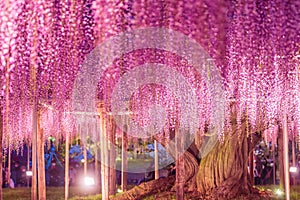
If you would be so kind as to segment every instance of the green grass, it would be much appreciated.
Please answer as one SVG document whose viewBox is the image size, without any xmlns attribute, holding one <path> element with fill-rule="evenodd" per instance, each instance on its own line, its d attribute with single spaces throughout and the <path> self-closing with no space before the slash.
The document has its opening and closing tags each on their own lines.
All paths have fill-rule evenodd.
<svg viewBox="0 0 300 200">
<path fill-rule="evenodd" d="M 272 192 L 274 194 L 273 197 L 274 200 L 283 200 L 285 199 L 285 195 L 284 194 L 280 196 L 275 194 L 275 191 L 279 189 L 279 186 L 277 185 L 268 185 L 264 186 L 260 186 L 256 187 L 259 188 L 261 190 L 266 190 Z M 300 185 L 294 185 L 296 186 L 291 186 L 290 197 L 291 200 L 299 200 L 300 198 Z"/>
<path fill-rule="evenodd" d="M 128 168 L 130 172 L 143 172 L 151 165 L 152 161 L 151 159 L 131 159 L 133 160 L 128 160 Z M 121 169 L 121 161 L 117 160 L 116 163 L 116 167 L 117 169 Z"/>
<path fill-rule="evenodd" d="M 72 187 L 70 187 L 69 198 L 71 200 L 101 200 L 101 194 L 99 194 L 99 188 Z M 31 199 L 31 189 L 29 188 L 18 188 L 12 189 L 4 188 L 3 191 L 3 200 L 26 200 Z M 47 187 L 47 200 L 64 200 L 64 187 Z M 291 200 L 296 200 L 300 199 L 300 187 L 299 185 L 297 186 L 292 186 L 291 189 Z M 256 187 L 263 191 L 266 190 L 273 193 L 280 187 L 276 185 L 268 185 L 266 186 L 260 186 Z M 285 200 L 284 195 L 280 196 L 278 196 L 274 194 L 272 199 L 275 200 Z M 144 200 L 155 200 L 157 196 L 158 195 L 154 195 L 144 198 Z M 169 195 L 166 199 L 175 199 L 175 198 L 174 194 L 169 194 Z"/>
<path fill-rule="evenodd" d="M 70 187 L 69 197 L 71 197 L 68 199 L 75 200 L 94 200 L 101 199 L 101 195 L 97 194 L 99 190 L 99 188 L 95 188 L 77 187 Z M 4 188 L 3 191 L 3 200 L 27 200 L 31 199 L 31 188 L 27 188 L 23 187 L 25 188 L 16 188 L 12 189 Z M 47 197 L 47 200 L 64 200 L 64 187 L 47 187 L 46 193 Z"/>
</svg>

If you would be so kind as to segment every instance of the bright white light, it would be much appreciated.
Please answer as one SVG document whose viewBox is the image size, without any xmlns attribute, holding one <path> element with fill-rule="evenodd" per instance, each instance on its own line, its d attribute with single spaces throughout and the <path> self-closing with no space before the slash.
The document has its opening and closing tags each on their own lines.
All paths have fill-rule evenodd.
<svg viewBox="0 0 300 200">
<path fill-rule="evenodd" d="M 26 176 L 32 176 L 32 171 L 26 171 Z"/>
<path fill-rule="evenodd" d="M 290 167 L 289 171 L 292 173 L 296 173 L 297 171 L 297 167 Z"/>
<path fill-rule="evenodd" d="M 83 159 L 81 159 L 81 162 L 84 163 L 86 161 Z"/>
<path fill-rule="evenodd" d="M 118 193 L 119 193 L 123 192 L 121 188 L 120 190 L 118 187 L 117 192 Z"/>
<path fill-rule="evenodd" d="M 276 195 L 281 196 L 285 193 L 279 189 L 276 189 L 275 192 Z"/>
<path fill-rule="evenodd" d="M 84 177 L 84 181 L 85 185 L 90 186 L 94 185 L 95 183 L 94 178 L 90 177 Z"/>
</svg>

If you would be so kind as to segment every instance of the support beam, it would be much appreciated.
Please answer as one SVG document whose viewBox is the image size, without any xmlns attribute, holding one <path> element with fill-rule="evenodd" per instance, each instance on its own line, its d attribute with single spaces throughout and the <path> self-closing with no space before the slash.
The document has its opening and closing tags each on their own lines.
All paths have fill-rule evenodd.
<svg viewBox="0 0 300 200">
<path fill-rule="evenodd" d="M 8 171 L 7 169 L 8 175 L 7 174 L 8 179 L 7 182 L 10 187 L 11 178 L 10 180 L 11 174 L 11 150 L 9 142 L 8 144 L 8 153 L 7 151 L 8 155 Z"/>
<path fill-rule="evenodd" d="M 127 135 L 126 130 L 127 132 L 127 126 L 126 129 L 122 134 L 122 156 L 121 173 L 121 187 L 122 191 L 126 191 L 127 189 L 127 173 L 128 169 L 127 152 Z"/>
<path fill-rule="evenodd" d="M 155 158 L 155 178 L 156 180 L 159 179 L 159 166 L 158 151 L 158 143 L 155 139 L 154 141 L 154 146 L 155 150 L 154 148 Z"/>
<path fill-rule="evenodd" d="M 290 182 L 289 165 L 289 159 L 288 144 L 289 140 L 288 139 L 288 135 L 287 118 L 286 113 L 284 113 L 283 126 L 283 146 L 284 170 L 285 188 L 285 194 L 286 200 L 290 200 Z"/>
<path fill-rule="evenodd" d="M 175 137 L 176 155 L 176 159 L 177 157 L 176 164 L 176 182 L 175 180 L 176 188 L 176 200 L 184 200 L 184 179 L 185 175 L 184 168 L 184 159 L 183 152 L 182 152 L 184 149 L 184 143 L 183 139 L 184 137 L 179 134 L 179 131 L 177 127 L 176 126 L 175 133 Z"/>
<path fill-rule="evenodd" d="M 38 194 L 39 200 L 46 200 L 46 191 L 45 174 L 45 169 L 44 150 L 44 134 L 42 128 L 41 130 L 40 121 L 40 115 L 38 112 L 37 117 L 37 149 L 38 167 Z"/>
<path fill-rule="evenodd" d="M 36 99 L 34 102 L 32 114 L 32 152 L 32 181 L 31 196 L 31 200 L 37 200 L 37 157 L 36 159 L 37 151 L 37 106 Z"/>
<path fill-rule="evenodd" d="M 9 97 L 10 79 L 10 75 L 6 76 L 6 88 L 5 92 L 6 96 L 5 97 L 6 108 L 5 113 L 5 125 L 6 137 L 8 148 L 8 172 L 7 170 L 8 176 L 7 174 L 8 179 L 7 181 L 9 186 L 10 186 L 11 168 L 11 155 L 10 142 L 9 131 L 8 133 L 9 127 L 9 108 L 10 110 L 9 103 Z M 9 64 L 8 59 L 7 61 L 6 70 L 8 74 Z M 9 54 L 10 56 L 10 51 Z"/>
<path fill-rule="evenodd" d="M 297 130 L 296 123 L 294 123 L 294 130 L 292 136 L 292 166 L 295 167 L 296 167 L 296 136 Z M 293 174 L 292 179 L 292 183 L 293 185 L 296 184 L 296 178 Z"/>
<path fill-rule="evenodd" d="M 1 148 L 0 154 L 0 158 L 1 162 L 0 171 L 2 172 L 3 169 L 2 170 L 3 154 L 2 148 L 3 132 L 3 121 L 2 110 L 3 112 L 1 101 L 0 104 L 0 150 Z M 2 174 L 4 173 L 2 173 L 0 175 L 0 186 L 1 184 L 0 191 L 0 200 L 2 200 L 2 190 L 3 178 Z"/>
<path fill-rule="evenodd" d="M 277 130 L 278 136 L 278 155 L 279 171 L 280 188 L 282 190 L 284 190 L 285 185 L 284 182 L 284 155 L 283 151 L 284 153 L 283 146 L 284 146 L 283 141 L 283 127 L 282 127 L 278 125 L 278 132 Z"/>
<path fill-rule="evenodd" d="M 69 141 L 70 137 L 68 131 L 66 134 L 65 154 L 65 200 L 67 200 L 69 196 L 69 143 L 70 143 Z"/>
<path fill-rule="evenodd" d="M 37 122 L 38 119 L 37 114 L 38 110 L 38 106 L 37 77 L 36 79 L 37 73 L 37 51 L 38 33 L 38 29 L 37 24 L 36 22 L 33 28 L 33 46 L 32 51 L 36 53 L 32 58 L 30 61 L 30 89 L 32 97 L 32 181 L 31 196 L 31 200 L 37 200 L 37 148 L 37 133 L 38 129 Z M 34 20 L 37 21 L 38 17 L 36 12 L 33 15 Z M 37 0 L 34 0 L 34 3 L 37 3 Z"/>
<path fill-rule="evenodd" d="M 98 144 L 97 145 L 96 143 L 95 158 L 95 184 L 97 188 L 99 185 L 99 180 L 100 176 L 99 169 L 98 160 L 99 152 L 98 154 L 99 148 Z M 97 138 L 96 142 L 97 141 L 97 144 L 98 142 L 99 141 Z"/>
<path fill-rule="evenodd" d="M 31 148 L 29 143 L 28 141 L 27 148 L 27 171 L 30 171 L 30 148 Z M 30 181 L 29 177 L 27 177 L 27 187 L 31 187 L 30 186 L 29 180 Z"/>
<path fill-rule="evenodd" d="M 108 178 L 108 172 L 109 174 L 107 163 L 108 165 L 108 155 L 107 138 L 105 137 L 106 133 L 106 127 L 104 115 L 102 115 L 100 116 L 101 128 L 101 133 L 100 137 L 101 147 L 101 175 L 102 193 L 102 200 L 106 200 L 109 199 L 108 191 L 109 189 Z"/>
<path fill-rule="evenodd" d="M 116 193 L 116 150 L 114 144 L 116 133 L 116 125 L 114 120 L 112 116 L 108 116 L 109 118 L 110 124 L 109 129 L 110 127 L 109 134 L 109 139 L 110 143 L 109 150 L 109 195 L 115 195 Z"/>
<path fill-rule="evenodd" d="M 84 162 L 84 177 L 88 176 L 87 175 L 87 161 L 88 163 L 87 158 L 87 153 L 86 144 L 84 144 L 83 148 Z"/>
<path fill-rule="evenodd" d="M 276 141 L 275 137 L 273 137 L 272 142 L 272 151 L 273 167 L 273 183 L 275 186 L 276 182 L 276 162 L 275 149 L 275 145 Z M 276 135 L 277 128 L 275 128 L 273 134 Z"/>
</svg>

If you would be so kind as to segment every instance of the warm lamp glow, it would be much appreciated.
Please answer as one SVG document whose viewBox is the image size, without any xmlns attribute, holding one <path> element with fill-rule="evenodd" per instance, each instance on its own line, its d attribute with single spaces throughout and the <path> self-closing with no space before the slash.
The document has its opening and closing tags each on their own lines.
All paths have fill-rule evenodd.
<svg viewBox="0 0 300 200">
<path fill-rule="evenodd" d="M 297 167 L 290 167 L 289 171 L 292 173 L 296 173 L 297 171 Z"/>
<path fill-rule="evenodd" d="M 94 178 L 90 177 L 84 177 L 84 183 L 86 186 L 90 186 L 95 185 L 95 183 Z"/>
<path fill-rule="evenodd" d="M 117 193 L 119 193 L 123 192 L 122 189 L 118 188 L 117 191 Z"/>
<path fill-rule="evenodd" d="M 279 189 L 276 189 L 275 192 L 276 195 L 281 196 L 285 193 Z"/>
<path fill-rule="evenodd" d="M 32 171 L 26 171 L 26 176 L 32 176 Z"/>
</svg>

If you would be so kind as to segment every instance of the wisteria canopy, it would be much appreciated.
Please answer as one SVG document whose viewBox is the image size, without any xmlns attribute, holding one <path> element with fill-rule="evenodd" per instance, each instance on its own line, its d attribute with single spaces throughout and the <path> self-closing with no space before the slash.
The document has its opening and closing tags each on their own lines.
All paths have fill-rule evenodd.
<svg viewBox="0 0 300 200">
<path fill-rule="evenodd" d="M 20 148 L 24 142 L 30 142 L 31 135 L 33 100 L 37 99 L 41 118 L 41 125 L 46 135 L 58 136 L 67 132 L 75 134 L 77 128 L 71 115 L 71 99 L 75 81 L 86 55 L 107 39 L 119 33 L 147 27 L 162 27 L 180 32 L 197 41 L 208 53 L 222 76 L 222 86 L 225 92 L 225 120 L 220 140 L 224 136 L 225 130 L 231 128 L 231 112 L 235 110 L 238 126 L 243 119 L 247 119 L 252 130 L 261 129 L 270 129 L 266 138 L 276 137 L 272 131 L 273 126 L 282 122 L 283 114 L 287 115 L 290 134 L 300 134 L 299 68 L 300 56 L 300 19 L 299 14 L 300 2 L 276 0 L 272 1 L 216 1 L 172 0 L 147 2 L 143 0 L 112 1 L 104 0 L 46 0 L 5 0 L 0 2 L 0 64 L 1 86 L 0 91 L 4 129 L 4 147 Z M 118 80 L 127 72 L 140 65 L 153 62 L 167 65 L 181 74 L 196 92 L 201 131 L 217 116 L 211 115 L 212 106 L 211 93 L 202 78 L 184 58 L 163 50 L 141 49 L 125 54 L 114 62 L 105 72 L 105 76 L 99 78 L 97 93 L 98 100 L 104 102 L 106 111 L 110 112 L 110 97 Z M 130 99 L 130 107 L 133 113 L 132 118 L 138 123 L 147 124 L 149 106 L 155 104 L 165 107 L 167 112 L 167 120 L 166 127 L 173 127 L 180 114 L 180 106 L 172 93 L 164 86 L 149 84 L 139 88 Z"/>
</svg>

